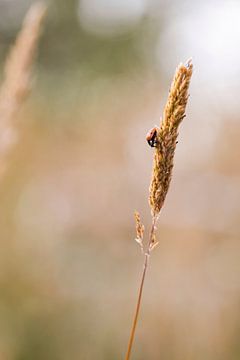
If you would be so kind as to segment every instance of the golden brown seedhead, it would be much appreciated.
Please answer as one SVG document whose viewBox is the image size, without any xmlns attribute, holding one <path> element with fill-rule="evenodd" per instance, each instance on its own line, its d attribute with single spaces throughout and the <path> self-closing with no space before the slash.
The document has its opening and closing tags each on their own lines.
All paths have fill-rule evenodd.
<svg viewBox="0 0 240 360">
<path fill-rule="evenodd" d="M 176 145 L 179 125 L 185 116 L 185 112 L 188 98 L 188 91 L 193 67 L 190 59 L 186 64 L 187 65 L 180 64 L 176 70 L 175 75 L 170 90 L 167 102 L 163 114 L 163 119 L 160 125 L 160 129 L 156 134 L 157 138 L 155 141 L 156 147 L 154 157 L 151 183 L 150 184 L 150 190 L 149 201 L 152 213 L 155 217 L 159 213 L 164 203 L 166 195 L 168 191 L 172 175 L 173 161 Z"/>
</svg>

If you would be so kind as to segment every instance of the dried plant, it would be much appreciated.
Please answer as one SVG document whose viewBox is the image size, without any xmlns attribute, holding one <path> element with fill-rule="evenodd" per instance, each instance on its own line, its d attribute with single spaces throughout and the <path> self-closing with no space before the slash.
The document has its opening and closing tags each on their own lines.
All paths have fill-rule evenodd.
<svg viewBox="0 0 240 360">
<path fill-rule="evenodd" d="M 32 67 L 34 60 L 42 23 L 46 12 L 46 7 L 42 2 L 37 2 L 31 6 L 24 20 L 22 28 L 17 37 L 16 41 L 9 54 L 6 61 L 4 71 L 4 80 L 0 90 L 0 179 L 5 170 L 7 163 L 7 157 L 17 140 L 17 125 L 15 119 L 17 113 L 21 105 L 28 94 L 31 86 L 32 74 Z"/>
<path fill-rule="evenodd" d="M 143 242 L 144 230 L 145 230 L 144 226 L 141 222 L 140 215 L 137 211 L 135 211 L 134 216 L 135 216 L 136 230 L 136 235 L 137 235 L 135 240 L 136 240 L 139 245 L 140 245 L 142 252 L 144 251 L 143 246 Z"/>
<path fill-rule="evenodd" d="M 144 249 L 143 234 L 144 236 L 144 227 L 141 222 L 139 213 L 135 212 L 136 229 L 137 235 L 136 241 L 140 244 L 141 249 L 144 254 L 144 262 L 136 308 L 125 360 L 129 360 L 130 358 L 140 308 L 142 295 L 146 272 L 151 251 L 156 247 L 158 243 L 156 239 L 156 225 L 168 191 L 172 175 L 173 163 L 174 155 L 176 147 L 178 134 L 178 127 L 185 116 L 185 112 L 188 98 L 188 91 L 193 67 L 190 59 L 185 65 L 180 64 L 176 70 L 175 75 L 170 90 L 167 102 L 163 114 L 163 120 L 161 121 L 160 128 L 154 128 L 154 138 L 150 144 L 155 147 L 155 151 L 153 163 L 152 177 L 149 192 L 149 201 L 152 217 L 152 223 L 147 244 Z"/>
</svg>

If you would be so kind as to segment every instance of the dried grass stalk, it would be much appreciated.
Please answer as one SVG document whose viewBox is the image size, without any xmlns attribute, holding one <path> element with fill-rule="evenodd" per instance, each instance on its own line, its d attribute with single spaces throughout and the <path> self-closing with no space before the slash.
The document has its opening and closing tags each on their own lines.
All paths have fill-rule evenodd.
<svg viewBox="0 0 240 360">
<path fill-rule="evenodd" d="M 153 164 L 153 169 L 150 190 L 149 201 L 153 216 L 156 216 L 160 211 L 164 203 L 170 184 L 172 174 L 174 153 L 176 146 L 176 142 L 178 135 L 178 129 L 179 125 L 185 116 L 185 111 L 188 98 L 188 92 L 190 81 L 192 74 L 192 64 L 189 60 L 186 65 L 180 64 L 177 69 L 170 90 L 168 99 L 164 110 L 163 119 L 160 125 L 160 128 L 157 135 L 157 140 Z"/>
<path fill-rule="evenodd" d="M 42 2 L 37 2 L 31 6 L 24 20 L 22 28 L 17 37 L 16 41 L 9 54 L 6 61 L 4 71 L 4 79 L 0 91 L 0 177 L 5 169 L 7 162 L 7 156 L 17 140 L 17 130 L 15 116 L 25 98 L 28 94 L 30 89 L 31 83 L 32 67 L 34 60 L 42 23 L 46 12 L 46 7 Z"/>
<path fill-rule="evenodd" d="M 156 238 L 156 226 L 160 211 L 164 203 L 170 184 L 172 174 L 174 153 L 175 151 L 179 125 L 184 117 L 188 98 L 188 91 L 193 67 L 190 59 L 185 65 L 180 64 L 177 69 L 170 90 L 167 102 L 164 110 L 163 119 L 157 132 L 156 147 L 154 157 L 151 183 L 150 184 L 150 191 L 149 200 L 152 216 L 152 224 L 150 229 L 148 241 L 144 251 L 143 234 L 144 227 L 141 222 L 139 213 L 135 211 L 135 216 L 137 236 L 137 242 L 139 243 L 144 254 L 144 260 L 143 267 L 135 312 L 133 321 L 125 360 L 129 360 L 133 344 L 141 303 L 143 288 L 151 251 L 159 244 Z"/>
</svg>

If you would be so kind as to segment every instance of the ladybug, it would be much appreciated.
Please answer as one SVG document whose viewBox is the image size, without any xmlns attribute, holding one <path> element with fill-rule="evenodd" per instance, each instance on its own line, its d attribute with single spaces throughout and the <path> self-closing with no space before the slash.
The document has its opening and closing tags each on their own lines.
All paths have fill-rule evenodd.
<svg viewBox="0 0 240 360">
<path fill-rule="evenodd" d="M 156 147 L 157 143 L 157 134 L 159 130 L 159 127 L 156 126 L 154 127 L 148 131 L 147 136 L 146 134 L 146 139 L 148 143 L 151 147 Z"/>
</svg>

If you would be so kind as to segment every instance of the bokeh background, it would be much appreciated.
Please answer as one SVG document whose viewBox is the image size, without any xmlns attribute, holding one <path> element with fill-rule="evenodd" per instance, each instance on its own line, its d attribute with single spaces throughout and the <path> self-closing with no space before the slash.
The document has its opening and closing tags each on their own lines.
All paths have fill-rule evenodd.
<svg viewBox="0 0 240 360">
<path fill-rule="evenodd" d="M 132 360 L 238 360 L 240 356 L 239 330 L 240 326 L 240 185 L 240 121 L 239 117 L 240 107 L 240 1 L 214 0 L 192 1 L 140 0 L 51 0 L 34 70 L 34 85 L 30 96 L 17 114 L 19 139 L 9 158 L 8 170 L 0 184 L 0 360 L 101 360 L 124 359 L 143 259 L 135 240 L 133 210 L 139 210 L 147 229 L 150 223 L 150 213 L 147 200 L 153 152 L 145 141 L 145 133 L 159 121 L 176 66 L 192 57 L 194 68 L 186 117 L 181 127 L 172 183 L 158 226 L 159 247 L 153 252 L 147 277 L 140 319 L 132 356 Z M 32 0 L 0 0 L 0 49 L 1 79 L 4 62 Z"/>
</svg>

